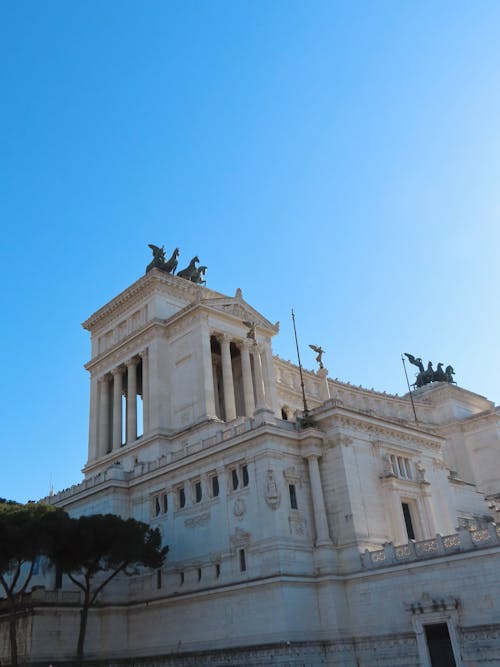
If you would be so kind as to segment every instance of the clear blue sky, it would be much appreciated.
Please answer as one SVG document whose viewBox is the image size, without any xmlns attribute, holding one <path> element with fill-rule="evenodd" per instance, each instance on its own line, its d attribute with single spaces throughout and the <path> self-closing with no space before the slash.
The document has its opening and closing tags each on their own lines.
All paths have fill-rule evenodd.
<svg viewBox="0 0 500 667">
<path fill-rule="evenodd" d="M 208 268 L 208 287 L 231 295 L 240 286 L 246 299 L 272 321 L 282 321 L 274 352 L 295 360 L 289 309 L 295 308 L 305 366 L 315 367 L 308 343 L 322 344 L 330 376 L 384 391 L 405 393 L 400 355 L 402 351 L 454 366 L 459 385 L 500 401 L 499 322 L 500 166 L 500 2 L 123 2 L 5 2 L 0 5 L 0 191 L 1 247 L 2 443 L 0 495 L 22 500 L 46 495 L 52 479 L 56 491 L 80 480 L 87 447 L 88 379 L 82 365 L 89 359 L 89 340 L 79 323 L 141 275 L 150 259 L 149 242 L 181 247 L 181 266 L 197 253 Z"/>
</svg>

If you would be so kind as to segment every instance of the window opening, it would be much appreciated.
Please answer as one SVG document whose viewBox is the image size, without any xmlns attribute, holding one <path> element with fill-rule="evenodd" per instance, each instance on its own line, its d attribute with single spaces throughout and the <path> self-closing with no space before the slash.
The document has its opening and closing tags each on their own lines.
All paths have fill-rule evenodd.
<svg viewBox="0 0 500 667">
<path fill-rule="evenodd" d="M 178 489 L 178 496 L 179 508 L 184 508 L 186 503 L 186 500 L 184 487 L 182 487 Z"/>
<path fill-rule="evenodd" d="M 406 529 L 409 540 L 415 540 L 415 534 L 411 514 L 410 507 L 408 503 L 402 501 L 402 508 Z"/>
<path fill-rule="evenodd" d="M 160 504 L 160 500 L 158 496 L 155 496 L 154 503 L 155 503 L 154 512 L 154 516 L 156 517 L 160 515 L 161 509 Z"/>
<path fill-rule="evenodd" d="M 244 464 L 241 469 L 242 475 L 242 477 L 243 487 L 247 487 L 249 484 L 249 480 L 248 467 Z"/>
<path fill-rule="evenodd" d="M 181 571 L 180 574 L 180 584 L 183 585 L 184 583 L 185 578 L 184 575 L 184 571 Z"/>
<path fill-rule="evenodd" d="M 121 428 L 121 444 L 123 447 L 126 443 L 126 396 L 122 392 L 121 399 L 121 419 L 122 423 Z"/>
<path fill-rule="evenodd" d="M 288 416 L 287 412 L 283 407 L 281 410 L 281 416 L 283 420 L 288 420 Z"/>
<path fill-rule="evenodd" d="M 298 506 L 296 492 L 296 488 L 294 484 L 289 484 L 290 505 L 292 509 L 298 509 Z"/>
<path fill-rule="evenodd" d="M 218 497 L 219 495 L 219 484 L 218 477 L 219 476 L 215 475 L 211 478 L 212 480 L 212 496 L 214 497 Z"/>
<path fill-rule="evenodd" d="M 202 486 L 200 481 L 195 482 L 195 502 L 197 503 L 201 502 L 202 498 Z"/>
<path fill-rule="evenodd" d="M 236 469 L 234 469 L 231 471 L 232 479 L 232 486 L 233 490 L 236 490 L 238 488 L 239 484 L 238 476 L 237 473 Z"/>
<path fill-rule="evenodd" d="M 246 562 L 245 550 L 240 548 L 239 552 L 240 570 L 241 572 L 246 571 L 247 567 Z"/>
<path fill-rule="evenodd" d="M 159 568 L 156 572 L 156 585 L 157 589 L 161 589 L 162 585 L 162 572 Z"/>
<path fill-rule="evenodd" d="M 432 667 L 456 667 L 456 663 L 447 624 L 445 623 L 424 625 L 425 634 Z"/>
<path fill-rule="evenodd" d="M 143 403 L 143 399 L 141 395 L 137 394 L 136 399 L 137 428 L 137 438 L 139 438 L 143 435 L 144 429 L 144 416 Z"/>
<path fill-rule="evenodd" d="M 167 513 L 168 509 L 168 497 L 167 493 L 164 493 L 162 497 L 163 509 L 163 513 Z"/>
<path fill-rule="evenodd" d="M 221 568 L 219 563 L 216 563 L 215 568 L 216 579 L 217 578 L 219 578 L 221 573 Z"/>
<path fill-rule="evenodd" d="M 202 572 L 201 568 L 198 568 L 197 573 L 198 582 L 201 581 L 202 576 Z"/>
</svg>

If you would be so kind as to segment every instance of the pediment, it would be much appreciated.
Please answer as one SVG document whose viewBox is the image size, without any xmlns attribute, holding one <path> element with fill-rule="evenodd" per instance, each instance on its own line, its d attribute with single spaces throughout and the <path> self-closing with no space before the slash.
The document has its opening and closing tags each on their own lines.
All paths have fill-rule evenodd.
<svg viewBox="0 0 500 667">
<path fill-rule="evenodd" d="M 244 321 L 256 322 L 257 326 L 262 329 L 272 332 L 274 334 L 279 331 L 279 323 L 272 323 L 260 313 L 251 306 L 239 296 L 234 297 L 210 298 L 202 300 L 204 305 L 222 313 L 233 316 L 239 320 Z"/>
</svg>

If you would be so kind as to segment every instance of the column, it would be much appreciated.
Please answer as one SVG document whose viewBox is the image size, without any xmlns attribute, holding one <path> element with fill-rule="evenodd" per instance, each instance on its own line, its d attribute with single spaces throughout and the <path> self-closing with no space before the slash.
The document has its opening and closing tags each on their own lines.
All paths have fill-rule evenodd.
<svg viewBox="0 0 500 667">
<path fill-rule="evenodd" d="M 319 456 L 315 453 L 309 453 L 306 457 L 308 463 L 310 483 L 313 503 L 313 510 L 316 532 L 316 546 L 329 545 L 332 543 L 330 538 L 321 480 L 318 461 Z"/>
<path fill-rule="evenodd" d="M 249 348 L 251 344 L 249 340 L 243 340 L 240 349 L 242 369 L 243 390 L 244 394 L 245 414 L 247 416 L 252 416 L 255 410 L 255 406 L 253 384 Z"/>
<path fill-rule="evenodd" d="M 320 396 L 322 401 L 330 400 L 330 394 L 327 377 L 328 377 L 328 371 L 326 368 L 322 368 L 317 371 L 317 374 L 320 379 Z"/>
<path fill-rule="evenodd" d="M 426 517 L 426 521 L 428 529 L 428 535 L 424 536 L 424 539 L 429 539 L 435 537 L 437 531 L 436 526 L 436 522 L 434 513 L 433 508 L 433 504 L 431 494 L 429 489 L 430 485 L 428 482 L 421 482 L 422 494 L 422 498 Z"/>
<path fill-rule="evenodd" d="M 142 389 L 143 411 L 143 435 L 149 432 L 149 387 L 148 364 L 148 351 L 147 349 L 139 353 L 142 360 Z"/>
<path fill-rule="evenodd" d="M 109 434 L 110 393 L 110 389 L 109 376 L 105 375 L 99 381 L 100 394 L 99 417 L 99 436 L 98 457 L 106 455 L 110 449 Z"/>
<path fill-rule="evenodd" d="M 134 358 L 127 362 L 127 378 L 126 411 L 127 424 L 126 429 L 126 441 L 128 445 L 137 439 L 137 360 Z"/>
<path fill-rule="evenodd" d="M 276 378 L 273 358 L 272 353 L 271 341 L 269 340 L 264 343 L 262 347 L 262 353 L 261 355 L 263 370 L 265 391 L 266 405 L 275 415 L 277 417 L 281 418 L 281 410 L 277 394 L 276 385 Z"/>
<path fill-rule="evenodd" d="M 265 398 L 262 367 L 259 345 L 254 343 L 252 352 L 254 364 L 255 381 L 256 399 L 256 410 L 260 410 L 265 408 Z"/>
<path fill-rule="evenodd" d="M 99 392 L 100 388 L 98 379 L 93 375 L 91 373 L 90 382 L 90 400 L 89 423 L 88 461 L 89 463 L 100 456 L 99 449 Z"/>
<path fill-rule="evenodd" d="M 112 445 L 113 451 L 120 449 L 122 442 L 122 368 L 117 368 L 112 371 L 113 377 L 113 438 Z"/>
<path fill-rule="evenodd" d="M 232 367 L 230 351 L 230 343 L 231 339 L 229 335 L 224 334 L 221 338 L 222 369 L 223 377 L 224 401 L 225 413 L 227 422 L 234 420 L 236 417 L 236 413 Z"/>
</svg>

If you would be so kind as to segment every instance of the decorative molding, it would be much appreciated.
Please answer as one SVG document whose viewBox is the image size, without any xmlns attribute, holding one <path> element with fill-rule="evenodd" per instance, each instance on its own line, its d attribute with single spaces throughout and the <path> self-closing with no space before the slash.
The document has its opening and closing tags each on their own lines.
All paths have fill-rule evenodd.
<svg viewBox="0 0 500 667">
<path fill-rule="evenodd" d="M 301 487 L 304 479 L 303 476 L 295 467 L 296 466 L 292 466 L 287 468 L 283 471 L 283 476 L 287 484 L 295 484 Z"/>
<path fill-rule="evenodd" d="M 242 520 L 243 517 L 246 511 L 246 506 L 244 500 L 241 498 L 237 498 L 234 504 L 233 511 L 234 515 L 236 516 L 238 520 Z"/>
<path fill-rule="evenodd" d="M 187 519 L 184 521 L 184 525 L 189 528 L 205 525 L 210 519 L 210 512 L 205 512 L 198 515 Z"/>
<path fill-rule="evenodd" d="M 230 538 L 231 543 L 234 548 L 247 546 L 250 542 L 251 534 L 239 528 L 236 528 L 234 534 Z"/>
</svg>

